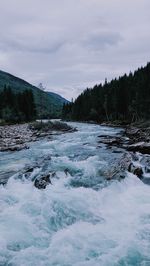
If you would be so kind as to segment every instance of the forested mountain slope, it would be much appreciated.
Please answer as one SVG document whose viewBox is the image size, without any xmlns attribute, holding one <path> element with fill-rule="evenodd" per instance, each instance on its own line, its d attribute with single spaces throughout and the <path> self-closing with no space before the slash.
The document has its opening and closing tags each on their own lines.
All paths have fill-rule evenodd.
<svg viewBox="0 0 150 266">
<path fill-rule="evenodd" d="M 91 120 L 99 122 L 110 121 L 119 121 L 127 123 L 132 122 L 143 119 L 150 119 L 150 62 L 145 67 L 141 67 L 133 73 L 114 79 L 110 82 L 105 81 L 105 84 L 96 85 L 91 89 L 87 89 L 76 99 L 74 103 L 65 104 L 63 108 L 63 114 L 62 114 L 65 119 L 69 119 L 83 121 L 87 121 Z"/>
<path fill-rule="evenodd" d="M 37 114 L 40 115 L 42 114 L 45 117 L 59 117 L 61 113 L 63 104 L 63 103 L 67 101 L 59 96 L 59 95 L 49 92 L 44 92 L 38 88 L 21 79 L 3 71 L 0 71 L 0 91 L 1 91 L 5 88 L 3 87 L 11 88 L 13 92 L 20 93 L 21 93 L 26 90 L 32 90 L 34 97 L 36 107 L 37 111 Z"/>
</svg>

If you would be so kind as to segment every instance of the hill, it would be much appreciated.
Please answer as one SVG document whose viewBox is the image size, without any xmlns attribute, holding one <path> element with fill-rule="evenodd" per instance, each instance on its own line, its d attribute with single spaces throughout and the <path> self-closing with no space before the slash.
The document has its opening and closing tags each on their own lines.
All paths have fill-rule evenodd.
<svg viewBox="0 0 150 266">
<path fill-rule="evenodd" d="M 128 123 L 142 120 L 146 120 L 150 119 L 150 62 L 145 67 L 141 67 L 133 73 L 120 77 L 109 82 L 106 80 L 104 85 L 100 84 L 96 85 L 92 88 L 88 88 L 76 99 L 74 103 L 70 103 L 65 105 L 63 109 L 63 117 L 66 119 L 70 119 L 80 121 L 88 121 L 92 120 L 100 123 L 108 121 L 109 122 L 119 121 L 122 123 Z"/>
<path fill-rule="evenodd" d="M 70 102 L 64 98 L 60 95 L 53 92 L 50 92 L 46 91 L 46 92 L 50 97 L 51 95 L 51 97 L 56 103 L 60 104 L 61 102 L 62 105 Z"/>
<path fill-rule="evenodd" d="M 14 92 L 19 93 L 17 92 L 22 92 L 26 90 L 32 90 L 34 97 L 36 107 L 38 115 L 40 115 L 42 112 L 43 117 L 47 117 L 45 118 L 51 117 L 53 118 L 58 117 L 60 116 L 62 109 L 63 103 L 68 101 L 59 95 L 49 92 L 44 92 L 38 88 L 25 81 L 6 72 L 2 71 L 0 71 L 0 90 L 1 92 L 4 88 L 4 86 L 9 86 L 12 90 Z"/>
</svg>

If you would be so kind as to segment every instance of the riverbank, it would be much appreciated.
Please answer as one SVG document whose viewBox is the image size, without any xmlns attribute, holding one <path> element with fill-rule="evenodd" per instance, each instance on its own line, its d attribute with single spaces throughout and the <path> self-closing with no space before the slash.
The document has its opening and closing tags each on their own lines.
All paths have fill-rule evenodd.
<svg viewBox="0 0 150 266">
<path fill-rule="evenodd" d="M 43 123 L 39 122 L 35 122 L 33 123 L 18 124 L 12 125 L 6 125 L 0 126 L 0 152 L 13 151 L 19 151 L 23 149 L 29 149 L 29 143 L 32 142 L 38 141 L 38 140 L 46 137 L 50 139 L 52 135 L 65 133 L 66 132 L 72 132 L 74 129 L 68 126 L 67 124 L 59 122 L 51 122 Z"/>
<path fill-rule="evenodd" d="M 116 137 L 102 135 L 98 136 L 101 138 L 100 143 L 102 143 L 106 144 L 110 147 L 115 146 L 119 148 L 123 148 L 129 151 L 134 152 L 139 152 L 143 154 L 150 154 L 150 121 L 143 121 L 131 123 L 127 123 L 118 121 L 111 122 L 109 121 L 101 123 L 97 123 L 93 121 L 79 121 L 81 122 L 75 121 L 79 123 L 92 124 L 109 127 L 118 128 L 122 128 L 123 132 L 122 136 L 114 136 Z"/>
<path fill-rule="evenodd" d="M 117 136 L 114 138 L 113 136 L 113 138 L 109 136 L 100 136 L 101 138 L 101 142 L 111 147 L 112 146 L 116 146 L 119 148 L 123 148 L 127 150 L 128 151 L 134 152 L 138 152 L 142 154 L 150 154 L 150 121 L 143 121 L 145 122 L 137 123 L 132 123 L 124 126 L 120 125 L 117 125 L 117 127 L 123 127 L 124 131 L 122 135 L 123 136 Z M 103 123 L 102 125 L 115 127 L 116 125 L 117 124 L 107 123 Z"/>
<path fill-rule="evenodd" d="M 107 148 L 112 150 L 112 152 L 119 152 L 123 150 L 124 150 L 124 154 L 119 163 L 117 167 L 112 168 L 111 175 L 107 177 L 109 180 L 113 178 L 117 179 L 116 178 L 116 177 L 119 172 L 119 176 L 124 176 L 124 173 L 127 171 L 132 173 L 142 180 L 145 184 L 150 184 L 149 174 L 150 172 L 150 122 L 146 121 L 148 122 L 137 123 L 129 124 L 131 125 L 126 125 L 123 129 L 122 134 L 114 136 L 99 135 L 99 145 L 105 144 Z M 106 123 L 105 126 L 112 126 L 112 124 L 110 124 Z M 122 175 L 122 171 L 123 169 L 123 173 Z M 116 150 L 113 149 L 115 148 Z"/>
</svg>

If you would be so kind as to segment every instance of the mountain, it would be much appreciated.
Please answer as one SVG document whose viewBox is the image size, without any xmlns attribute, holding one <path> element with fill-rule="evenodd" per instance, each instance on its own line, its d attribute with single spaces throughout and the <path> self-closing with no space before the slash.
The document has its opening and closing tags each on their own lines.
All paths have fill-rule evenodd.
<svg viewBox="0 0 150 266">
<path fill-rule="evenodd" d="M 105 81 L 105 84 L 96 85 L 92 88 L 86 89 L 82 94 L 78 96 L 74 103 L 70 103 L 65 105 L 63 109 L 63 117 L 66 118 L 79 121 L 89 121 L 106 122 L 104 121 L 112 122 L 116 121 L 123 123 L 128 123 L 136 121 L 146 120 L 150 119 L 150 62 L 145 67 L 141 67 L 133 73 L 127 74 L 123 76 L 113 80 L 109 82 Z"/>
<path fill-rule="evenodd" d="M 59 104 L 61 103 L 62 105 L 68 103 L 69 103 L 69 101 L 61 96 L 62 95 L 56 94 L 58 93 L 50 92 L 47 91 L 45 92 L 51 96 L 51 98 L 55 99 L 53 100 Z"/>
<path fill-rule="evenodd" d="M 51 92 L 44 92 L 35 86 L 34 86 L 27 82 L 6 72 L 2 71 L 0 71 L 0 91 L 2 91 L 3 90 L 5 85 L 10 87 L 11 88 L 13 92 L 22 92 L 26 90 L 32 90 L 34 97 L 36 107 L 38 115 L 42 114 L 43 117 L 50 117 L 55 118 L 60 116 L 61 115 L 63 103 L 68 102 L 68 101 L 59 95 L 56 94 Z"/>
</svg>

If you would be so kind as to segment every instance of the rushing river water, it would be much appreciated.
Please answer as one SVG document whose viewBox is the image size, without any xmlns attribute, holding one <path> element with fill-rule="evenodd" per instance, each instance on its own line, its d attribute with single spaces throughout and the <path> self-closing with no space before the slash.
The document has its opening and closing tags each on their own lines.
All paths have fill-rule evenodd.
<svg viewBox="0 0 150 266">
<path fill-rule="evenodd" d="M 25 150 L 13 153 L 0 153 L 0 174 L 1 180 L 10 177 L 6 186 L 0 186 L 0 266 L 120 266 L 150 266 L 150 186 L 144 184 L 136 177 L 132 174 L 127 174 L 126 178 L 120 182 L 118 181 L 107 181 L 104 175 L 105 171 L 111 169 L 116 162 L 121 158 L 123 151 L 116 148 L 112 149 L 107 149 L 105 145 L 98 143 L 98 135 L 115 135 L 120 133 L 120 129 L 101 127 L 96 125 L 69 123 L 78 128 L 77 132 L 54 136 L 52 140 L 44 140 L 31 144 L 29 150 Z M 39 190 L 34 187 L 32 180 L 38 175 L 52 171 L 57 174 L 52 178 L 52 185 L 47 186 L 46 190 Z M 29 179 L 21 174 L 23 168 L 27 165 L 34 165 L 34 170 Z"/>
</svg>

